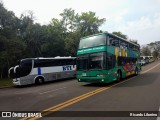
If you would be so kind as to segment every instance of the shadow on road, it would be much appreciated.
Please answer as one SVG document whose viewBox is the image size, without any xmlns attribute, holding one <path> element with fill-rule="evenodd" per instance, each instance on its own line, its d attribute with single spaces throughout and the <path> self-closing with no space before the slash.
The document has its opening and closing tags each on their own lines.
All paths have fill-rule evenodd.
<svg viewBox="0 0 160 120">
<path fill-rule="evenodd" d="M 137 76 L 133 77 L 135 76 L 131 76 L 124 79 L 120 81 L 120 84 L 115 86 L 116 87 L 130 87 L 139 86 L 143 86 L 151 84 L 153 84 L 155 81 L 159 76 L 159 74 L 155 73 L 144 73 L 146 74 L 141 74 Z M 107 83 L 88 83 L 82 86 L 85 87 L 108 87 L 114 85 L 118 83 L 117 81 L 113 81 L 115 82 Z M 130 79 L 129 81 L 127 80 Z"/>
<path fill-rule="evenodd" d="M 13 86 L 16 88 L 21 88 L 34 87 L 38 87 L 47 85 L 52 84 L 56 83 L 54 84 L 59 83 L 61 83 L 73 80 L 75 80 L 75 78 L 71 78 L 69 79 L 63 79 L 51 81 L 48 81 L 42 84 L 37 85 L 35 84 L 26 85 L 20 86 Z"/>
<path fill-rule="evenodd" d="M 154 83 L 159 76 L 159 74 L 155 73 L 144 73 L 146 74 L 141 74 L 135 77 L 134 78 L 130 77 L 126 79 L 122 80 L 125 81 L 126 80 L 126 82 L 123 83 L 115 86 L 116 87 L 129 87 L 142 86 L 146 86 Z M 131 78 L 131 80 L 127 81 L 127 80 L 128 79 Z"/>
<path fill-rule="evenodd" d="M 105 87 L 113 85 L 117 83 L 118 82 L 114 81 L 110 83 L 87 83 L 84 85 L 82 86 L 85 87 Z"/>
</svg>

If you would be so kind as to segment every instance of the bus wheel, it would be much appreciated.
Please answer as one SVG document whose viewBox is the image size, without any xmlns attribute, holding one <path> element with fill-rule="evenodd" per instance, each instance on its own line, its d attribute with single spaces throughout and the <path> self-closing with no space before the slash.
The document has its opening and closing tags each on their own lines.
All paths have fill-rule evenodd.
<svg viewBox="0 0 160 120">
<path fill-rule="evenodd" d="M 44 78 L 42 77 L 37 77 L 35 81 L 35 84 L 40 84 L 44 83 Z"/>
<path fill-rule="evenodd" d="M 118 83 L 121 79 L 121 71 L 119 69 L 117 72 L 117 81 Z"/>
<path fill-rule="evenodd" d="M 138 68 L 136 67 L 135 71 L 135 75 L 138 75 Z"/>
</svg>

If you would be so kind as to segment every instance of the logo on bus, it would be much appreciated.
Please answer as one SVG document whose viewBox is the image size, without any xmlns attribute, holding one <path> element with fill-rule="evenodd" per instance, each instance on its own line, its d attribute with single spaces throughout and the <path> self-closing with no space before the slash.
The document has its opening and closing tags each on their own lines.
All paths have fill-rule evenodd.
<svg viewBox="0 0 160 120">
<path fill-rule="evenodd" d="M 63 71 L 68 71 L 72 70 L 72 67 L 70 66 L 63 66 Z"/>
</svg>

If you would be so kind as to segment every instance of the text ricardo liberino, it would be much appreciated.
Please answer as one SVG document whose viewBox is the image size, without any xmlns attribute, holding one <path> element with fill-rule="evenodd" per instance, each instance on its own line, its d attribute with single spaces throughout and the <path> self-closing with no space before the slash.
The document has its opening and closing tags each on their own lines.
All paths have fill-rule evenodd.
<svg viewBox="0 0 160 120">
<path fill-rule="evenodd" d="M 147 113 L 130 113 L 130 116 L 137 117 L 157 117 L 158 115 L 158 113 L 149 113 L 145 112 Z"/>
</svg>

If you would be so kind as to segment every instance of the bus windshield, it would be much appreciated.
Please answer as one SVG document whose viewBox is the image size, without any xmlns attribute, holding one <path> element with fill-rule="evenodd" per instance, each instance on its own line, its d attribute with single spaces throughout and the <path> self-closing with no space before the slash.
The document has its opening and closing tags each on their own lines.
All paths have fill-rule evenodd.
<svg viewBox="0 0 160 120">
<path fill-rule="evenodd" d="M 104 60 L 105 56 L 104 58 L 104 52 L 99 52 L 101 53 L 96 53 L 90 54 L 89 64 L 89 68 L 90 70 L 94 70 L 95 68 L 95 70 L 99 69 L 103 69 L 104 65 Z"/>
<path fill-rule="evenodd" d="M 77 58 L 77 70 L 98 70 L 105 69 L 105 60 L 106 56 L 105 52 L 101 52 L 99 53 L 94 53 L 86 55 L 82 55 Z"/>
<path fill-rule="evenodd" d="M 88 55 L 81 55 L 83 56 L 79 56 L 77 59 L 77 69 L 80 70 L 87 70 L 88 68 Z"/>
<path fill-rule="evenodd" d="M 80 40 L 79 47 L 79 49 L 87 48 L 92 47 L 103 45 L 107 44 L 106 43 L 106 37 L 103 33 L 103 35 L 94 36 L 86 38 Z"/>
<path fill-rule="evenodd" d="M 32 67 L 32 60 L 22 60 L 20 63 L 20 67 Z"/>
</svg>

